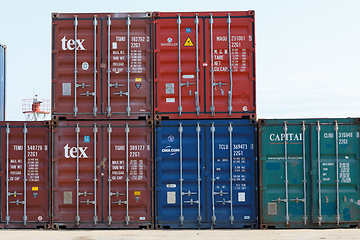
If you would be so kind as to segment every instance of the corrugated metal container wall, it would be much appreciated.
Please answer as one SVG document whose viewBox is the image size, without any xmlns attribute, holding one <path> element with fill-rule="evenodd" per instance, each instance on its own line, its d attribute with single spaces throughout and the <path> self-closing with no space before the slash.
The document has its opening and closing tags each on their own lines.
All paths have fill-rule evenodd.
<svg viewBox="0 0 360 240">
<path fill-rule="evenodd" d="M 50 142 L 51 131 L 48 122 L 0 122 L 0 136 L 1 144 L 0 159 L 0 167 L 2 175 L 0 175 L 1 183 L 1 198 L 0 202 L 1 208 L 1 228 L 49 228 L 51 223 L 50 202 L 50 175 L 51 170 L 50 151 Z"/>
<path fill-rule="evenodd" d="M 60 120 L 71 119 L 146 119 L 152 112 L 152 90 L 151 13 L 145 13 L 88 14 L 53 14 L 52 45 L 52 112 L 54 116 L 58 116 Z"/>
<path fill-rule="evenodd" d="M 175 119 L 184 118 L 188 119 L 205 118 L 256 118 L 255 83 L 255 44 L 254 11 L 238 12 L 164 12 L 154 13 L 155 29 L 154 35 L 155 69 L 154 89 L 155 97 L 155 119 Z"/>
<path fill-rule="evenodd" d="M 356 227 L 360 225 L 360 205 L 359 154 L 359 119 L 295 119 L 290 120 L 259 120 L 259 151 L 260 165 L 259 169 L 260 179 L 260 228 L 321 228 Z"/>
<path fill-rule="evenodd" d="M 192 120 L 170 120 L 161 121 L 161 125 L 157 125 L 155 132 L 156 165 L 155 170 L 156 193 L 155 222 L 156 228 L 254 228 L 258 227 L 257 210 L 257 201 L 256 136 L 255 124 L 253 120 L 202 120 L 198 121 Z"/>
<path fill-rule="evenodd" d="M 67 228 L 148 228 L 153 226 L 153 178 L 152 173 L 153 169 L 152 152 L 152 125 L 148 126 L 145 121 L 137 121 L 133 120 L 129 122 L 123 121 L 82 121 L 78 122 L 70 121 L 59 121 L 58 126 L 53 129 L 53 197 L 53 221 L 54 227 Z"/>
<path fill-rule="evenodd" d="M 6 45 L 4 45 L 0 44 L 0 121 L 5 121 L 6 107 L 5 103 L 6 91 L 6 47 L 7 49 Z"/>
</svg>

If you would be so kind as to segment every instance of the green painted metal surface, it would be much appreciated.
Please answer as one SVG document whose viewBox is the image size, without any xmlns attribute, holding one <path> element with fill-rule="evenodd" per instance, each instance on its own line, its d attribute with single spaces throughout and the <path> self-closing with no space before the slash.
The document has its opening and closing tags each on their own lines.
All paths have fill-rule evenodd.
<svg viewBox="0 0 360 240">
<path fill-rule="evenodd" d="M 359 141 L 360 119 L 291 119 L 259 120 L 259 144 L 260 204 L 260 228 L 320 228 L 357 227 L 360 222 L 360 188 Z"/>
</svg>

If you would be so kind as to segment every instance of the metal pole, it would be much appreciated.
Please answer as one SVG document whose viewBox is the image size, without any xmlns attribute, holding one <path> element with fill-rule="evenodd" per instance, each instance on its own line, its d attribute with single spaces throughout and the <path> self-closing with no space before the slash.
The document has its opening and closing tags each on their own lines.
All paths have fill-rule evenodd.
<svg viewBox="0 0 360 240">
<path fill-rule="evenodd" d="M 26 123 L 24 123 L 24 127 L 23 131 L 24 135 L 24 181 L 23 179 L 24 183 L 24 214 L 23 218 L 24 224 L 25 226 L 27 223 L 27 217 L 26 212 L 27 208 L 27 204 L 26 200 L 27 200 L 26 196 L 27 178 L 26 173 L 27 175 L 27 142 L 26 144 L 27 136 L 27 130 Z"/>
<path fill-rule="evenodd" d="M 306 203 L 307 205 L 306 199 L 307 201 L 306 192 L 306 182 L 307 184 L 306 175 L 306 151 L 305 138 L 305 134 L 306 128 L 304 120 L 302 123 L 302 131 L 303 137 L 302 142 L 303 160 L 303 177 L 304 199 L 304 215 L 303 219 L 304 221 L 304 225 L 307 225 L 307 209 Z"/>
<path fill-rule="evenodd" d="M 107 23 L 108 27 L 108 49 L 107 64 L 108 68 L 107 72 L 108 88 L 108 101 L 107 112 L 107 116 L 109 117 L 111 116 L 111 112 L 110 95 L 110 72 L 111 74 L 110 65 L 110 40 L 111 34 L 110 36 L 111 26 L 111 17 L 112 16 L 108 15 L 108 19 Z"/>
<path fill-rule="evenodd" d="M 181 66 L 181 56 L 180 35 L 180 30 L 181 20 L 180 15 L 179 13 L 177 22 L 178 26 L 178 60 L 179 58 L 178 62 L 179 66 L 178 69 L 179 87 L 179 106 L 178 108 L 179 114 L 180 117 L 182 113 L 181 96 L 181 85 L 182 87 L 181 80 L 181 71 L 182 73 Z"/>
<path fill-rule="evenodd" d="M 232 141 L 232 137 L 233 127 L 231 122 L 230 121 L 228 129 L 229 133 L 230 149 L 230 185 L 230 208 L 231 212 L 229 220 L 232 226 L 234 222 L 233 207 L 233 164 L 233 158 Z"/>
<path fill-rule="evenodd" d="M 96 153 L 97 145 L 97 134 L 98 128 L 97 130 L 97 125 L 98 124 L 94 123 L 94 129 L 93 127 L 94 137 L 94 181 L 94 218 L 94 225 L 97 225 L 98 220 L 97 211 L 97 191 L 96 187 L 97 181 L 97 170 L 96 172 L 97 164 L 97 151 Z"/>
<path fill-rule="evenodd" d="M 94 76 L 94 101 L 93 114 L 95 118 L 97 115 L 96 97 L 96 78 L 97 72 L 96 67 L 97 62 L 96 53 L 97 50 L 96 45 L 96 37 L 97 21 L 97 17 L 95 14 L 94 19 L 94 52 L 94 72 L 93 70 Z"/>
<path fill-rule="evenodd" d="M 215 193 L 215 178 L 214 173 L 215 169 L 214 164 L 215 166 L 214 151 L 214 137 L 215 127 L 213 121 L 211 125 L 212 141 L 212 225 L 214 226 L 216 223 L 215 206 L 215 201 L 214 197 Z"/>
<path fill-rule="evenodd" d="M 336 139 L 336 145 L 335 143 L 336 149 L 336 184 L 337 206 L 337 215 L 336 220 L 338 227 L 340 223 L 339 205 L 339 161 L 338 154 L 339 156 L 338 141 L 338 132 L 339 126 L 338 128 L 338 123 L 335 119 L 335 127 L 334 127 Z"/>
<path fill-rule="evenodd" d="M 213 61 L 213 21 L 214 23 L 213 18 L 211 13 L 210 16 L 210 24 L 211 44 L 211 77 L 211 104 L 210 111 L 212 112 L 212 116 L 214 116 L 214 113 L 215 109 L 213 96 L 214 92 L 213 90 L 214 86 L 214 78 Z"/>
<path fill-rule="evenodd" d="M 76 199 L 77 199 L 76 204 L 76 209 L 77 207 L 76 214 L 77 212 L 76 219 L 76 223 L 77 227 L 80 223 L 79 208 L 79 181 L 80 183 L 79 174 L 79 136 L 80 130 L 79 125 L 77 122 L 75 131 L 76 133 L 76 146 L 77 144 L 76 153 L 76 186 L 77 190 Z"/>
<path fill-rule="evenodd" d="M 182 134 L 183 130 L 182 123 L 180 123 L 178 128 L 180 139 L 179 137 L 180 159 L 180 180 L 179 178 L 180 184 L 180 216 L 179 221 L 180 219 L 180 225 L 182 226 L 184 221 L 183 210 L 183 187 L 182 164 Z"/>
<path fill-rule="evenodd" d="M 9 138 L 10 130 L 9 123 L 7 123 L 6 134 L 7 141 L 6 144 L 6 190 L 7 194 L 6 216 L 6 220 L 8 226 L 10 221 L 9 210 L 9 198 L 10 194 L 9 193 Z"/>
<path fill-rule="evenodd" d="M 286 225 L 289 225 L 289 216 L 288 201 L 289 203 L 288 196 L 288 166 L 287 149 L 287 123 L 285 120 L 284 124 L 285 142 L 284 147 L 285 145 L 285 176 L 286 194 L 285 202 L 286 206 Z"/>
<path fill-rule="evenodd" d="M 129 204 L 129 179 L 128 175 L 129 171 L 129 127 L 127 122 L 126 124 L 125 130 L 126 134 L 126 218 L 125 216 L 126 226 L 130 225 L 129 224 L 130 219 L 129 214 L 129 208 L 128 210 Z"/>
<path fill-rule="evenodd" d="M 74 91 L 74 103 L 75 105 L 73 109 L 74 113 L 74 117 L 78 116 L 77 115 L 78 110 L 77 103 L 77 72 L 78 74 L 77 67 L 77 30 L 78 22 L 77 15 L 75 15 L 74 18 L 75 18 L 74 22 L 75 30 L 75 47 L 74 51 L 75 57 L 75 66 L 74 75 L 75 73 L 74 80 L 75 81 L 74 86 L 75 90 Z"/>
<path fill-rule="evenodd" d="M 201 189 L 201 170 L 200 159 L 201 161 L 200 154 L 200 150 L 201 152 L 200 145 L 200 133 L 201 129 L 200 124 L 198 121 L 196 129 L 197 133 L 197 138 L 198 158 L 198 176 L 197 180 L 198 184 L 198 216 L 197 218 L 199 227 L 201 224 L 201 219 L 202 221 L 201 212 L 201 197 L 200 193 Z"/>
<path fill-rule="evenodd" d="M 111 138 L 112 128 L 110 123 L 109 122 L 107 130 L 108 134 L 108 170 L 108 186 L 109 204 L 108 202 L 109 207 L 108 220 L 108 224 L 109 226 L 112 224 L 111 207 L 112 202 L 111 201 L 111 195 L 112 197 L 111 190 L 111 180 L 112 182 L 111 175 Z"/>
<path fill-rule="evenodd" d="M 195 95 L 195 99 L 197 116 L 199 116 L 200 111 L 199 98 L 199 63 L 199 52 L 198 35 L 198 25 L 199 23 L 198 14 L 196 14 L 195 25 L 196 23 L 196 65 L 197 83 L 196 82 L 197 89 Z"/>
<path fill-rule="evenodd" d="M 232 93 L 233 87 L 232 70 L 231 45 L 231 41 L 230 26 L 231 22 L 230 13 L 228 13 L 228 35 L 229 41 L 228 39 L 229 45 L 229 62 L 230 70 L 229 68 L 230 78 L 230 91 L 228 93 L 228 106 L 229 116 L 231 116 L 232 112 Z"/>
<path fill-rule="evenodd" d="M 321 129 L 320 127 L 320 123 L 321 122 L 317 121 L 317 125 L 318 141 L 318 191 L 319 197 L 318 202 L 319 210 L 318 223 L 320 227 L 322 223 L 321 198 L 321 172 L 320 168 L 321 166 L 320 149 L 320 133 Z"/>
<path fill-rule="evenodd" d="M 128 15 L 127 20 L 127 35 L 128 39 L 127 44 L 127 57 L 128 61 L 127 78 L 127 108 L 126 106 L 127 115 L 129 118 L 131 110 L 130 103 L 130 23 L 131 25 L 130 15 Z"/>
</svg>

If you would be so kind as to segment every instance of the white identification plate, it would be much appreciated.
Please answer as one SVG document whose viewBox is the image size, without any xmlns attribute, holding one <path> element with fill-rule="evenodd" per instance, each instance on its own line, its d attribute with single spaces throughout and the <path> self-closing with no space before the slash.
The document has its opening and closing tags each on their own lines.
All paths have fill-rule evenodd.
<svg viewBox="0 0 360 240">
<path fill-rule="evenodd" d="M 245 202 L 245 192 L 239 192 L 238 195 L 238 201 L 241 202 Z"/>
<path fill-rule="evenodd" d="M 166 102 L 175 102 L 175 98 L 166 98 Z"/>
</svg>

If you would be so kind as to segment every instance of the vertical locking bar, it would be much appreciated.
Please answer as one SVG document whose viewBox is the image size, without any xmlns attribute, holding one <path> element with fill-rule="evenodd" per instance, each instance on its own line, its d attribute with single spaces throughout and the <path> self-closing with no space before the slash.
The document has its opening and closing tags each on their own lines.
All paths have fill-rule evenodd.
<svg viewBox="0 0 360 240">
<path fill-rule="evenodd" d="M 182 166 L 183 162 L 182 164 L 182 136 L 183 130 L 182 123 L 179 123 L 179 129 L 178 127 L 179 135 L 179 145 L 180 153 L 179 151 L 180 161 L 180 180 L 179 178 L 180 184 L 180 215 L 179 219 L 180 221 L 180 225 L 182 226 L 184 221 L 183 210 L 183 179 L 182 170 L 183 172 Z"/>
<path fill-rule="evenodd" d="M 196 82 L 197 89 L 195 95 L 195 100 L 197 116 L 199 116 L 200 112 L 199 97 L 199 62 L 199 52 L 198 35 L 198 25 L 199 23 L 198 14 L 196 14 L 195 22 L 196 26 L 196 65 L 197 83 Z"/>
<path fill-rule="evenodd" d="M 198 121 L 196 129 L 197 133 L 197 144 L 198 154 L 197 159 L 198 157 L 198 175 L 197 179 L 198 187 L 198 216 L 197 218 L 199 227 L 201 224 L 201 219 L 202 221 L 201 212 L 201 197 L 200 193 L 201 189 L 201 170 L 200 159 L 201 161 L 200 154 L 200 150 L 201 152 L 200 145 L 200 133 L 201 129 L 200 124 Z"/>
<path fill-rule="evenodd" d="M 8 226 L 10 221 L 9 210 L 9 138 L 10 130 L 9 123 L 7 123 L 6 134 L 6 170 L 6 190 L 7 194 L 6 211 L 6 222 Z"/>
<path fill-rule="evenodd" d="M 306 206 L 307 202 L 306 193 L 306 182 L 307 184 L 306 175 L 306 153 L 305 136 L 305 132 L 306 130 L 305 123 L 306 122 L 302 121 L 302 132 L 303 136 L 302 143 L 303 161 L 303 185 L 304 205 L 304 215 L 303 219 L 304 221 L 304 225 L 307 225 L 307 211 Z"/>
<path fill-rule="evenodd" d="M 128 226 L 130 221 L 129 212 L 129 127 L 127 122 L 126 124 L 125 130 L 126 134 L 126 215 L 125 219 L 126 223 L 126 226 Z"/>
<path fill-rule="evenodd" d="M 339 156 L 338 141 L 338 129 L 339 129 L 337 120 L 335 120 L 335 128 L 334 126 L 335 133 L 336 139 L 335 137 L 336 142 L 335 147 L 336 145 L 336 186 L 337 210 L 337 215 L 336 220 L 338 227 L 340 223 L 339 204 L 339 161 L 338 154 Z"/>
<path fill-rule="evenodd" d="M 111 208 L 111 195 L 112 197 L 111 190 L 111 180 L 112 182 L 111 175 L 111 138 L 112 128 L 110 123 L 109 122 L 107 130 L 108 134 L 108 193 L 109 199 L 108 207 L 109 205 L 108 222 L 109 227 L 112 223 Z"/>
<path fill-rule="evenodd" d="M 107 64 L 108 68 L 107 73 L 108 87 L 107 85 L 108 91 L 108 101 L 107 112 L 107 116 L 110 117 L 111 115 L 111 111 L 110 94 L 110 87 L 111 89 L 110 80 L 110 72 L 111 74 L 110 65 L 110 40 L 111 34 L 110 36 L 111 26 L 111 17 L 112 16 L 108 15 L 107 26 L 108 24 L 108 48 Z"/>
<path fill-rule="evenodd" d="M 97 225 L 98 220 L 97 211 L 97 187 L 96 189 L 97 183 L 97 170 L 96 172 L 97 164 L 97 151 L 96 153 L 97 145 L 97 131 L 98 133 L 97 125 L 95 122 L 94 124 L 93 130 L 94 134 L 94 181 L 94 218 L 94 225 Z"/>
<path fill-rule="evenodd" d="M 26 213 L 27 208 L 27 204 L 26 200 L 27 200 L 26 196 L 27 178 L 27 150 L 27 142 L 26 144 L 27 136 L 27 130 L 26 123 L 24 123 L 23 134 L 24 132 L 24 180 L 23 178 L 24 184 L 24 212 L 23 221 L 25 226 L 27 223 L 27 217 Z"/>
<path fill-rule="evenodd" d="M 130 15 L 128 15 L 127 20 L 127 39 L 128 37 L 127 46 L 127 58 L 128 62 L 127 63 L 128 67 L 127 72 L 127 106 L 126 109 L 128 118 L 130 115 L 131 110 L 130 103 L 130 23 L 131 25 Z"/>
<path fill-rule="evenodd" d="M 230 28 L 231 20 L 230 13 L 228 13 L 228 21 L 227 19 L 228 25 L 228 30 L 229 54 L 229 64 L 230 70 L 229 68 L 230 78 L 230 90 L 228 93 L 228 106 L 229 116 L 231 116 L 232 112 L 232 94 L 233 86 L 232 71 L 232 66 L 231 43 L 231 39 Z"/>
<path fill-rule="evenodd" d="M 213 21 L 214 23 L 212 14 L 210 14 L 210 23 L 211 47 L 211 81 L 211 105 L 210 110 L 212 114 L 213 117 L 214 115 L 215 110 L 214 101 L 214 90 L 213 92 L 214 84 L 214 77 L 213 60 Z"/>
<path fill-rule="evenodd" d="M 212 226 L 216 225 L 215 205 L 215 175 L 214 173 L 215 169 L 215 165 L 214 148 L 214 137 L 215 127 L 213 121 L 211 125 L 212 143 Z"/>
<path fill-rule="evenodd" d="M 77 191 L 76 196 L 77 201 L 76 202 L 76 223 L 77 227 L 80 223 L 79 206 L 79 181 L 80 183 L 79 174 L 79 136 L 80 130 L 79 123 L 77 123 L 76 126 L 75 130 L 76 134 L 76 171 L 76 187 Z"/>
<path fill-rule="evenodd" d="M 285 191 L 286 197 L 285 196 L 286 211 L 286 215 L 285 219 L 286 221 L 286 225 L 289 225 L 289 210 L 288 201 L 289 203 L 288 196 L 288 164 L 287 147 L 287 129 L 288 131 L 287 123 L 288 122 L 284 121 L 284 127 L 285 141 L 284 145 L 285 157 L 285 187 L 286 187 Z"/>
<path fill-rule="evenodd" d="M 178 108 L 179 114 L 180 117 L 182 113 L 181 94 L 181 71 L 182 73 L 181 66 L 181 52 L 180 35 L 181 21 L 180 14 L 178 14 L 177 25 L 178 23 L 178 62 L 179 66 L 178 69 L 179 87 L 179 106 Z"/>
<path fill-rule="evenodd" d="M 232 226 L 234 222 L 233 207 L 233 158 L 232 141 L 232 137 L 233 127 L 231 122 L 230 121 L 228 129 L 229 133 L 230 155 L 230 216 L 229 218 L 231 226 Z"/>
<path fill-rule="evenodd" d="M 96 79 L 97 71 L 96 69 L 97 65 L 96 59 L 97 61 L 96 54 L 97 49 L 96 46 L 97 46 L 96 42 L 96 38 L 97 22 L 97 17 L 95 14 L 94 19 L 94 24 L 93 22 L 94 28 L 94 72 L 93 70 L 94 76 L 94 101 L 93 114 L 95 118 L 97 115 L 96 97 Z"/>
<path fill-rule="evenodd" d="M 320 171 L 321 164 L 320 147 L 320 132 L 321 130 L 320 123 L 321 122 L 317 121 L 317 129 L 316 127 L 318 138 L 318 173 L 318 192 L 319 196 L 318 203 L 319 208 L 318 223 L 320 227 L 322 223 L 322 217 L 321 200 L 321 169 Z"/>
<path fill-rule="evenodd" d="M 77 72 L 78 74 L 77 67 L 77 33 L 78 19 L 76 14 L 74 17 L 75 35 L 75 46 L 74 50 L 75 58 L 75 66 L 74 75 L 75 73 L 74 80 L 74 89 L 75 87 L 74 94 L 74 103 L 75 105 L 73 109 L 74 113 L 74 117 L 77 117 L 78 108 L 77 105 Z"/>
</svg>

